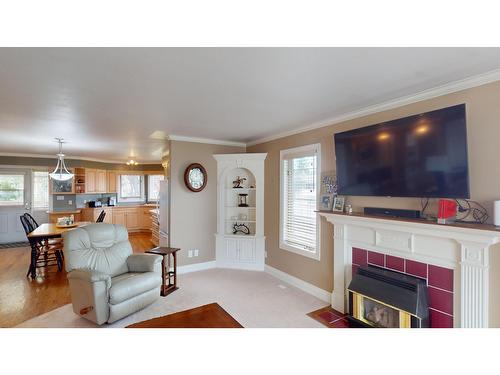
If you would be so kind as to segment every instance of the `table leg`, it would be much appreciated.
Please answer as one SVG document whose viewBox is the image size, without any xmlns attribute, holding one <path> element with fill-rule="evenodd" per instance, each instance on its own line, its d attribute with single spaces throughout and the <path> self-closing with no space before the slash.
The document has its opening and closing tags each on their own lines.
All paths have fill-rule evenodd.
<svg viewBox="0 0 500 375">
<path fill-rule="evenodd" d="M 173 283 L 174 288 L 177 288 L 176 283 L 177 285 L 177 276 L 176 271 L 177 265 L 176 256 L 176 252 L 174 252 L 173 255 L 173 265 L 174 263 L 173 269 L 173 273 L 174 285 Z"/>
<path fill-rule="evenodd" d="M 166 266 L 167 266 L 165 256 L 163 256 L 162 261 L 162 282 L 160 294 L 161 296 L 165 296 L 166 280 L 165 278 L 166 274 L 165 275 L 166 270 Z"/>
</svg>

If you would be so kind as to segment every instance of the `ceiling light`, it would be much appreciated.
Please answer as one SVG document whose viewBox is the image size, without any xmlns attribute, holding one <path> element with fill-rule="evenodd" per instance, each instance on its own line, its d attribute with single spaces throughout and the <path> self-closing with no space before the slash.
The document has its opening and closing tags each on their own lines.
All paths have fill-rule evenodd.
<svg viewBox="0 0 500 375">
<path fill-rule="evenodd" d="M 131 159 L 125 163 L 127 164 L 125 165 L 134 166 L 135 166 L 139 164 L 138 162 L 132 159 Z"/>
<path fill-rule="evenodd" d="M 62 152 L 62 150 L 63 138 L 55 138 L 59 144 L 59 152 L 57 155 L 58 159 L 56 167 L 53 172 L 49 174 L 50 178 L 51 178 L 58 181 L 66 181 L 72 179 L 74 176 L 74 174 L 69 172 L 65 165 L 64 158 L 65 156 Z"/>
</svg>

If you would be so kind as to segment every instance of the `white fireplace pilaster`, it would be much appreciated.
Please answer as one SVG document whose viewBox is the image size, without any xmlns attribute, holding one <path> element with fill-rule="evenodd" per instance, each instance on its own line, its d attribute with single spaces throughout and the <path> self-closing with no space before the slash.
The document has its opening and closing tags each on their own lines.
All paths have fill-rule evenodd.
<svg viewBox="0 0 500 375">
<path fill-rule="evenodd" d="M 491 245 L 500 242 L 500 232 L 490 227 L 483 229 L 468 227 L 439 225 L 416 221 L 415 222 L 362 216 L 320 212 L 318 213 L 334 225 L 334 251 L 332 307 L 341 312 L 347 312 L 347 296 L 346 289 L 352 277 L 352 248 L 357 247 L 372 251 L 453 269 L 455 290 L 454 299 L 454 327 L 478 328 L 489 326 L 489 253 Z"/>
</svg>

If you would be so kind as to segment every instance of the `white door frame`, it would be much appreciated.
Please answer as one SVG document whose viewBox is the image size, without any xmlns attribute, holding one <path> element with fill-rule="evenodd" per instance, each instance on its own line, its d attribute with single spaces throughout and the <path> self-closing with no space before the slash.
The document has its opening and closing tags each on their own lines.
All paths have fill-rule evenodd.
<svg viewBox="0 0 500 375">
<path fill-rule="evenodd" d="M 26 236 L 20 220 L 21 215 L 27 212 L 31 213 L 31 204 L 32 197 L 31 193 L 32 175 L 31 169 L 25 168 L 6 168 L 0 167 L 0 175 L 10 174 L 19 175 L 24 175 L 24 200 L 23 204 L 17 205 L 0 205 L 0 243 L 5 243 L 26 241 Z"/>
</svg>

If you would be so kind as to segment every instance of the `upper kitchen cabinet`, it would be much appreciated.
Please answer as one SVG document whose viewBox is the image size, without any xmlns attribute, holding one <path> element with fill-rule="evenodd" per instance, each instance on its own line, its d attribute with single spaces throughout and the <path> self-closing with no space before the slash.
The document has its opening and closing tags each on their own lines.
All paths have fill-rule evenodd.
<svg viewBox="0 0 500 375">
<path fill-rule="evenodd" d="M 107 170 L 91 169 L 85 168 L 85 193 L 107 193 Z"/>
<path fill-rule="evenodd" d="M 63 181 L 54 180 L 51 177 L 49 185 L 50 193 L 53 194 L 71 194 L 75 193 L 75 189 L 74 178 L 69 179 L 71 180 Z M 73 173 L 75 172 L 71 170 L 69 170 Z"/>
<path fill-rule="evenodd" d="M 106 170 L 97 170 L 96 172 L 97 188 L 97 192 L 100 193 L 106 193 L 107 191 L 107 174 Z"/>
<path fill-rule="evenodd" d="M 97 180 L 96 171 L 95 169 L 90 169 L 86 168 L 85 171 L 85 192 L 88 193 L 95 193 L 96 191 L 97 183 L 96 185 Z"/>
<path fill-rule="evenodd" d="M 107 192 L 110 193 L 117 193 L 117 173 L 114 171 L 107 171 Z"/>
<path fill-rule="evenodd" d="M 73 194 L 74 192 L 74 186 L 73 179 L 72 179 L 65 181 L 59 181 L 52 179 L 51 178 L 51 183 L 50 185 L 52 194 Z"/>
</svg>

